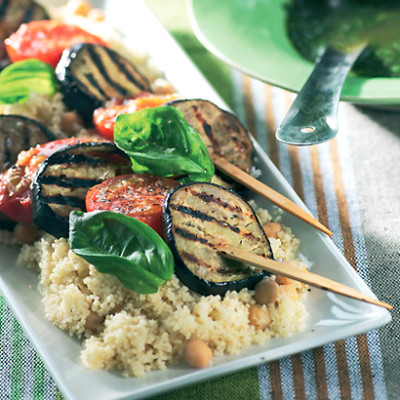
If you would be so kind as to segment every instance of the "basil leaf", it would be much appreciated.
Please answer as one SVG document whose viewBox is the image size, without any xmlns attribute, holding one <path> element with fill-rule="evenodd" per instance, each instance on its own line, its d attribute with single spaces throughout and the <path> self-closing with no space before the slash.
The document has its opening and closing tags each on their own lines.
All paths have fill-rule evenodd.
<svg viewBox="0 0 400 400">
<path fill-rule="evenodd" d="M 6 67 L 0 74 L 0 104 L 4 104 L 25 103 L 31 92 L 42 94 L 51 94 L 57 91 L 58 87 L 58 82 L 55 75 L 54 70 L 50 65 L 41 61 L 34 59 L 25 60 L 13 63 Z"/>
<path fill-rule="evenodd" d="M 115 275 L 126 288 L 141 294 L 148 294 L 157 292 L 158 288 L 167 280 L 171 278 L 174 268 L 173 256 L 169 248 L 159 235 L 151 228 L 145 224 L 131 217 L 108 211 L 98 211 L 87 213 L 75 211 L 70 214 L 70 245 L 73 252 L 95 266 L 98 271 Z"/>
<path fill-rule="evenodd" d="M 187 175 L 183 178 L 179 179 L 182 183 L 199 181 L 204 182 L 209 182 L 213 176 L 215 171 L 206 147 L 194 129 L 188 125 L 180 111 L 170 106 L 159 107 L 143 109 L 131 114 L 120 114 L 116 121 L 114 132 L 114 140 L 117 146 L 131 157 L 132 168 L 135 173 L 143 172 L 160 176 L 166 176 Z"/>
</svg>

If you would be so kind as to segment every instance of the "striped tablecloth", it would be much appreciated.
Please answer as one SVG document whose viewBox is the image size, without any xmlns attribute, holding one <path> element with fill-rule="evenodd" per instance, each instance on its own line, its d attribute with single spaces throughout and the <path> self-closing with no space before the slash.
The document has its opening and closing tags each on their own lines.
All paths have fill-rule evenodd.
<svg viewBox="0 0 400 400">
<path fill-rule="evenodd" d="M 170 30 L 253 134 L 316 217 L 333 231 L 333 241 L 350 263 L 381 300 L 391 303 L 394 307 L 392 313 L 393 321 L 383 328 L 276 361 L 162 395 L 154 398 L 158 400 L 202 399 L 206 400 L 263 399 L 400 399 L 400 333 L 399 319 L 400 275 L 400 113 L 356 107 L 348 104 L 340 104 L 340 132 L 334 140 L 318 146 L 298 148 L 278 143 L 273 133 L 293 100 L 294 95 L 250 78 L 221 64 L 196 41 L 190 32 L 183 0 L 164 2 L 160 0 L 147 0 Z M 0 400 L 63 399 L 62 395 L 2 297 L 0 297 Z"/>
</svg>

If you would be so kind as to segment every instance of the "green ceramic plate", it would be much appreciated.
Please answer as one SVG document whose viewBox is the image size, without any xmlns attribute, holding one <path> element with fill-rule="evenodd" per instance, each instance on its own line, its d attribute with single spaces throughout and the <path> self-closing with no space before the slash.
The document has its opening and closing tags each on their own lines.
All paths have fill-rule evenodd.
<svg viewBox="0 0 400 400">
<path fill-rule="evenodd" d="M 274 85 L 296 92 L 300 90 L 312 70 L 313 65 L 298 54 L 289 41 L 285 29 L 285 12 L 283 6 L 289 0 L 190 0 L 191 5 L 190 9 L 193 26 L 195 33 L 201 42 L 213 53 L 227 63 L 249 75 Z M 400 105 L 400 78 L 363 78 L 350 74 L 346 80 L 342 92 L 341 100 L 360 104 L 381 105 Z"/>
</svg>

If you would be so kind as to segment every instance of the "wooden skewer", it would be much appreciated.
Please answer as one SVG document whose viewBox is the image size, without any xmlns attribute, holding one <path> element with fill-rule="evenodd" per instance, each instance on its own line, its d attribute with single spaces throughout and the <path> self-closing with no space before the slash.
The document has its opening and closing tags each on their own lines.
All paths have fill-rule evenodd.
<svg viewBox="0 0 400 400">
<path fill-rule="evenodd" d="M 224 243 L 219 251 L 222 256 L 249 264 L 277 275 L 284 276 L 307 284 L 316 287 L 359 300 L 386 308 L 386 309 L 390 310 L 394 307 L 386 303 L 366 295 L 359 291 L 346 285 L 340 283 L 310 272 L 301 270 L 295 267 L 289 262 L 278 262 L 231 246 Z"/>
<path fill-rule="evenodd" d="M 331 236 L 332 236 L 332 232 L 300 207 L 293 202 L 274 190 L 227 161 L 223 158 L 217 155 L 213 154 L 211 158 L 215 166 L 220 170 L 246 187 L 256 192 L 284 210 L 299 218 L 310 225 Z"/>
</svg>

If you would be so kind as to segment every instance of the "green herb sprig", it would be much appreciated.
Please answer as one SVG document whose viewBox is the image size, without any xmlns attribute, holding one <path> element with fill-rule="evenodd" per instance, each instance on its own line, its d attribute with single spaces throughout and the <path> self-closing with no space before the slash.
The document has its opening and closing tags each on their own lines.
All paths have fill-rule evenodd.
<svg viewBox="0 0 400 400">
<path fill-rule="evenodd" d="M 20 61 L 13 63 L 6 67 L 0 74 L 0 104 L 7 105 L 17 103 L 22 103 L 26 102 L 32 92 L 42 94 L 50 95 L 58 91 L 58 82 L 52 67 L 46 63 L 35 59 L 27 59 L 29 60 Z"/>
<path fill-rule="evenodd" d="M 215 172 L 214 166 L 210 158 L 206 147 L 194 129 L 188 125 L 180 111 L 170 106 L 162 106 L 144 109 L 131 114 L 122 114 L 117 117 L 114 132 L 114 140 L 117 146 L 131 157 L 132 168 L 135 173 L 143 172 L 166 177 L 183 175 L 184 177 L 179 179 L 181 183 L 196 182 L 194 181 L 210 182 Z"/>
<path fill-rule="evenodd" d="M 173 256 L 168 246 L 154 230 L 145 224 L 131 217 L 108 211 L 98 211 L 87 213 L 75 211 L 70 214 L 70 245 L 73 252 L 95 266 L 98 271 L 116 276 L 124 286 L 133 291 L 142 294 L 154 294 L 163 283 L 171 278 L 174 268 Z"/>
</svg>

